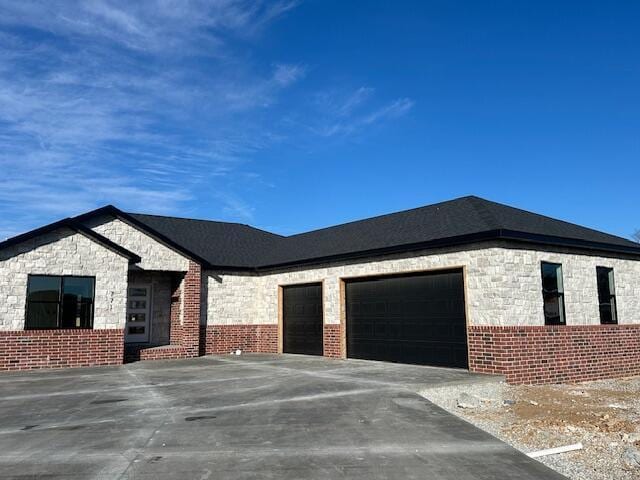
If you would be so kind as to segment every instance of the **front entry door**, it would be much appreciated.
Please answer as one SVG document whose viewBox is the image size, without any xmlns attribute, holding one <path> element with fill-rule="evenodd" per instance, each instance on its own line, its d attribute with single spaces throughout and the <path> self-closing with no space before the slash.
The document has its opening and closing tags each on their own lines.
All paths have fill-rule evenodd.
<svg viewBox="0 0 640 480">
<path fill-rule="evenodd" d="M 126 317 L 125 341 L 130 343 L 143 342 L 149 342 L 150 309 L 151 293 L 151 287 L 148 285 L 130 285 L 128 289 L 127 318 Z"/>
</svg>

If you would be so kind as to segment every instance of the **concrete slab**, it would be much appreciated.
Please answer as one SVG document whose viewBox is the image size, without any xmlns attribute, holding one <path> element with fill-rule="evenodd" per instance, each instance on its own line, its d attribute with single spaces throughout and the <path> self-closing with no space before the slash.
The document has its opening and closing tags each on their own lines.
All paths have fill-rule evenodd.
<svg viewBox="0 0 640 480">
<path fill-rule="evenodd" d="M 535 479 L 565 478 L 427 401 L 413 392 L 428 385 L 497 380 L 463 371 L 352 360 L 331 360 L 320 357 L 257 355 L 244 355 L 136 363 L 120 367 L 13 373 L 0 375 L 0 474 L 1 478 L 130 479 L 309 479 L 322 478 L 483 479 L 504 478 Z"/>
</svg>

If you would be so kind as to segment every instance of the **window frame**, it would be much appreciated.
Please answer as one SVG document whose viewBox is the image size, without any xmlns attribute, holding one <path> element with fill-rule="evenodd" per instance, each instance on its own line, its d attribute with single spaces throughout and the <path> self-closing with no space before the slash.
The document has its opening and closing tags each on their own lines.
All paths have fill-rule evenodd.
<svg viewBox="0 0 640 480">
<path fill-rule="evenodd" d="M 613 267 L 596 266 L 596 282 L 600 320 L 600 324 L 605 325 L 618 325 L 617 300 L 615 281 L 615 272 Z M 603 302 L 603 298 L 601 296 L 600 281 L 600 274 L 602 270 L 606 271 L 608 283 L 608 302 Z M 609 307 L 612 320 L 611 322 L 606 322 L 603 320 L 602 305 L 608 305 Z"/>
<path fill-rule="evenodd" d="M 541 275 L 541 288 L 543 303 L 543 311 L 545 326 L 567 326 L 567 321 L 565 298 L 564 277 L 563 266 L 561 263 L 546 261 L 541 261 L 540 267 Z M 560 314 L 559 316 L 560 322 L 550 321 L 550 317 L 547 316 L 546 309 L 547 296 L 555 293 L 552 291 L 546 291 L 544 284 L 544 279 L 545 265 L 559 267 L 560 273 L 560 278 L 557 277 L 555 294 L 559 305 Z"/>
<path fill-rule="evenodd" d="M 85 275 L 65 275 L 43 274 L 28 274 L 27 283 L 25 305 L 24 330 L 92 330 L 94 326 L 95 312 L 95 299 L 96 277 Z M 89 325 L 80 327 L 72 326 L 61 327 L 60 324 L 63 318 L 64 292 L 64 282 L 65 278 L 84 279 L 88 279 L 92 280 L 91 301 L 91 307 L 90 311 L 91 315 Z M 57 278 L 61 280 L 59 282 L 58 301 L 45 301 L 33 302 L 29 301 L 31 278 L 36 277 Z M 28 326 L 29 308 L 31 303 L 43 303 L 54 304 L 58 306 L 56 317 L 56 326 L 46 327 L 40 327 Z"/>
</svg>

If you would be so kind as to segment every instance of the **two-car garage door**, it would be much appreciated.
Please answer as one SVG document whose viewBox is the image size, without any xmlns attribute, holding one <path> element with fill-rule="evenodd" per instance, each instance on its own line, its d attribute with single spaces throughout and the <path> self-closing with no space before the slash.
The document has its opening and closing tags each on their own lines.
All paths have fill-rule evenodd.
<svg viewBox="0 0 640 480">
<path fill-rule="evenodd" d="M 345 286 L 346 294 L 347 353 L 349 358 L 356 358 L 418 364 L 467 368 L 467 345 L 464 292 L 462 271 L 449 271 L 419 275 L 386 277 L 348 281 Z"/>
<path fill-rule="evenodd" d="M 467 368 L 467 346 L 463 273 L 460 269 L 419 274 L 361 278 L 345 281 L 346 332 L 347 356 L 352 358 Z M 311 284 L 283 288 L 283 349 L 285 353 L 295 353 L 322 354 L 322 284 Z"/>
</svg>

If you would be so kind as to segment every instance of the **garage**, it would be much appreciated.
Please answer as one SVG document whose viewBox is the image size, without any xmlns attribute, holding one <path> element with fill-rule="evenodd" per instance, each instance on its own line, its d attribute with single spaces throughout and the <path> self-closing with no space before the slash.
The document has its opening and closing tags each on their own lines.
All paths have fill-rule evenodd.
<svg viewBox="0 0 640 480">
<path fill-rule="evenodd" d="M 288 286 L 282 287 L 283 303 L 283 353 L 323 355 L 323 320 L 322 287 L 321 283 L 301 285 Z"/>
<path fill-rule="evenodd" d="M 463 271 L 453 270 L 398 276 L 388 276 L 350 280 L 345 282 L 347 336 L 347 356 L 353 358 L 439 366 L 468 368 Z"/>
</svg>

